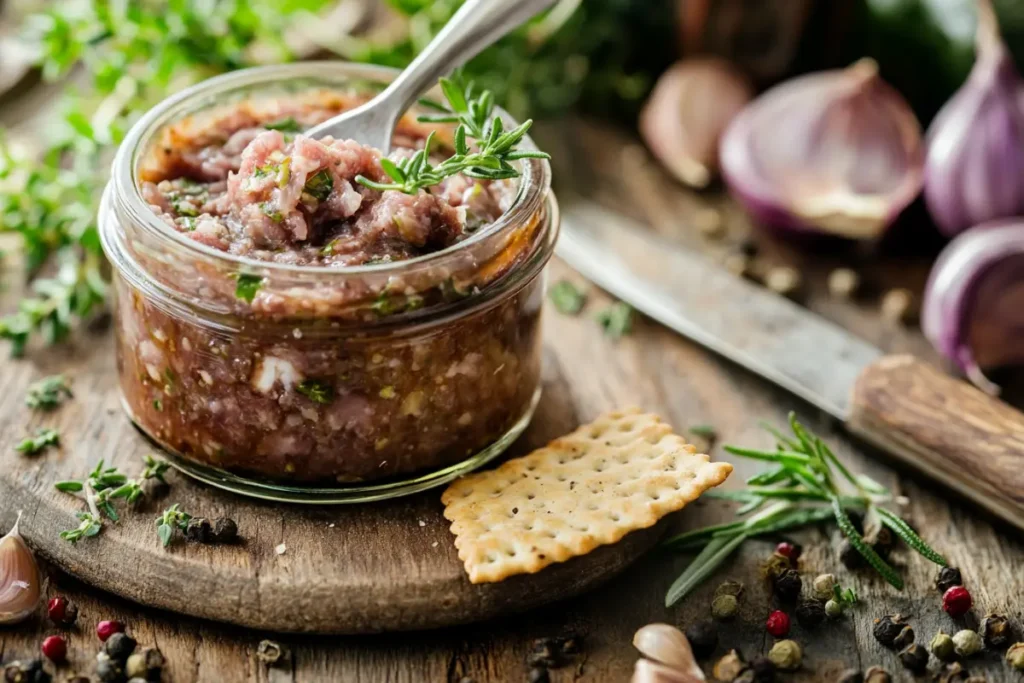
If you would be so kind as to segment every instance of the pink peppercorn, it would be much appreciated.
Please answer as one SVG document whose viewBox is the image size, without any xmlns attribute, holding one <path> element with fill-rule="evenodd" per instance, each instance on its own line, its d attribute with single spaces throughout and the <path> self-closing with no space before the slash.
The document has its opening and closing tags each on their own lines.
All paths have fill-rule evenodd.
<svg viewBox="0 0 1024 683">
<path fill-rule="evenodd" d="M 766 630 L 773 636 L 779 638 L 785 637 L 790 632 L 790 618 L 786 613 L 780 610 L 775 610 L 769 616 L 766 622 Z"/>
<path fill-rule="evenodd" d="M 777 544 L 775 551 L 776 553 L 789 559 L 793 562 L 797 561 L 802 553 L 802 548 L 797 544 L 784 541 Z"/>
<path fill-rule="evenodd" d="M 121 622 L 110 620 L 112 621 L 101 621 L 97 624 L 96 631 L 97 635 L 102 642 L 106 642 L 110 636 L 116 633 L 124 632 L 124 626 Z"/>
<path fill-rule="evenodd" d="M 942 604 L 944 611 L 954 618 L 963 616 L 971 609 L 973 602 L 970 592 L 964 586 L 952 586 L 943 594 Z"/>
<path fill-rule="evenodd" d="M 66 658 L 67 652 L 67 648 L 65 640 L 59 635 L 48 636 L 42 643 L 41 650 L 43 655 L 55 663 L 63 662 Z"/>
</svg>

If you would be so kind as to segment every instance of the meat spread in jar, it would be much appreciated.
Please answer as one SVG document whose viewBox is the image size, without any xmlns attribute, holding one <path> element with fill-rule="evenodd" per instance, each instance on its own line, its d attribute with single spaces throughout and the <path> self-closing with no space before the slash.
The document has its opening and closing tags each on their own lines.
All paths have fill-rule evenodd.
<svg viewBox="0 0 1024 683">
<path fill-rule="evenodd" d="M 169 241 L 167 253 L 124 240 L 141 277 L 117 276 L 118 357 L 123 395 L 132 418 L 157 441 L 185 458 L 259 480 L 302 483 L 369 481 L 445 467 L 488 447 L 530 416 L 539 386 L 540 356 L 539 317 L 543 288 L 545 218 L 534 216 L 513 227 L 488 252 L 471 249 L 472 236 L 487 232 L 518 201 L 520 180 L 483 181 L 458 175 L 414 195 L 368 188 L 356 178 L 386 181 L 379 151 L 349 140 L 311 139 L 300 132 L 356 103 L 344 94 L 318 91 L 282 99 L 249 99 L 174 123 L 155 135 L 136 172 L 138 191 L 165 231 L 185 239 L 185 251 Z M 391 159 L 416 152 L 430 130 L 407 118 L 398 126 Z M 250 280 L 246 272 L 263 266 L 301 267 L 303 280 L 277 282 L 273 273 Z M 335 280 L 354 267 L 395 263 L 396 272 Z M 514 276 L 535 261 L 541 265 L 527 279 Z M 406 262 L 426 265 L 405 273 L 399 268 Z M 179 301 L 199 302 L 196 315 Z M 191 261 L 188 244 L 202 248 Z M 231 268 L 215 265 L 222 254 Z"/>
</svg>

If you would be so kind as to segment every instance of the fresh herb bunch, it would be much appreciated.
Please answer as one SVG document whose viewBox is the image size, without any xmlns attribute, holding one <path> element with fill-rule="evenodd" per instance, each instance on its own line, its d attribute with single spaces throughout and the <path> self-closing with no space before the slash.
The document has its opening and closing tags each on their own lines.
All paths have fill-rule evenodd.
<svg viewBox="0 0 1024 683">
<path fill-rule="evenodd" d="M 431 164 L 430 155 L 434 132 L 429 134 L 422 148 L 413 155 L 395 162 L 387 158 L 381 158 L 381 166 L 393 182 L 380 183 L 360 175 L 355 178 L 359 183 L 377 190 L 394 190 L 414 195 L 423 188 L 439 184 L 446 178 L 461 173 L 473 178 L 495 180 L 518 177 L 520 173 L 510 162 L 529 158 L 550 159 L 548 154 L 534 150 L 518 150 L 517 146 L 522 140 L 533 123 L 528 119 L 513 130 L 505 131 L 501 117 L 493 114 L 494 98 L 490 91 L 476 91 L 473 82 L 462 85 L 451 79 L 441 78 L 440 85 L 450 109 L 438 106 L 440 113 L 419 116 L 420 122 L 443 123 L 458 123 L 454 136 L 454 154 L 436 166 Z"/>
<path fill-rule="evenodd" d="M 62 375 L 52 375 L 44 378 L 30 385 L 25 400 L 26 405 L 32 409 L 43 410 L 54 410 L 65 400 L 73 397 L 68 380 Z"/>
<path fill-rule="evenodd" d="M 266 0 L 156 0 L 144 3 L 111 3 L 100 0 L 73 0 L 55 4 L 28 19 L 24 37 L 36 47 L 45 80 L 56 81 L 80 64 L 87 75 L 82 90 L 59 105 L 63 125 L 47 127 L 59 133 L 41 149 L 22 149 L 5 135 L 0 137 L 0 231 L 19 234 L 24 245 L 26 274 L 32 286 L 15 313 L 0 319 L 0 337 L 10 340 L 13 354 L 20 354 L 32 336 L 41 335 L 49 344 L 66 338 L 75 322 L 99 310 L 108 296 L 96 223 L 97 205 L 107 178 L 96 169 L 108 167 L 113 149 L 140 113 L 167 94 L 208 76 L 263 61 L 282 62 L 293 57 L 281 36 L 297 19 L 322 10 L 330 0 L 292 0 L 283 4 Z M 56 276 L 41 277 L 52 260 L 56 262 Z"/>
<path fill-rule="evenodd" d="M 823 441 L 804 426 L 790 412 L 789 421 L 792 437 L 787 436 L 769 426 L 764 427 L 776 438 L 776 451 L 766 451 L 730 446 L 725 447 L 727 451 L 740 456 L 772 463 L 771 469 L 748 479 L 748 487 L 739 491 L 716 494 L 743 504 L 736 514 L 741 517 L 760 510 L 745 519 L 686 532 L 665 541 L 664 546 L 677 551 L 701 550 L 697 556 L 671 586 L 666 596 L 666 605 L 670 606 L 684 597 L 718 568 L 745 540 L 833 519 L 850 543 L 885 580 L 899 590 L 903 587 L 902 578 L 871 546 L 856 529 L 849 516 L 851 510 L 865 513 L 866 527 L 878 529 L 885 525 L 925 558 L 941 566 L 947 566 L 946 560 L 920 538 L 908 524 L 892 511 L 882 506 L 893 502 L 893 496 L 887 489 L 865 475 L 853 475 Z"/>
</svg>

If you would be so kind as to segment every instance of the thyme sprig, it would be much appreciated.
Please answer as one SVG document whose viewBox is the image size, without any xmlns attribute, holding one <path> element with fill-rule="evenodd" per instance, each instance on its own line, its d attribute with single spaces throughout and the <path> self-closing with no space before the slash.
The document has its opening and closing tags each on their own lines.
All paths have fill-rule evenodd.
<svg viewBox="0 0 1024 683">
<path fill-rule="evenodd" d="M 180 509 L 180 504 L 176 503 L 165 510 L 156 520 L 157 532 L 161 542 L 164 547 L 168 546 L 172 540 L 175 529 L 185 532 L 192 517 L 190 514 Z"/>
<path fill-rule="evenodd" d="M 42 428 L 33 436 L 26 436 L 15 446 L 15 450 L 26 455 L 35 455 L 52 445 L 59 445 L 60 441 L 60 435 L 56 430 L 48 428 Z"/>
<path fill-rule="evenodd" d="M 773 467 L 749 479 L 746 489 L 716 495 L 742 503 L 736 514 L 740 517 L 759 511 L 744 519 L 685 532 L 663 542 L 667 548 L 678 551 L 701 550 L 697 556 L 671 586 L 666 596 L 666 605 L 670 606 L 684 597 L 712 573 L 747 539 L 781 532 L 816 523 L 834 520 L 847 540 L 885 580 L 899 590 L 903 587 L 903 579 L 872 547 L 858 531 L 849 516 L 850 511 L 862 511 L 876 527 L 887 526 L 923 557 L 941 566 L 946 566 L 946 559 L 931 547 L 903 520 L 893 511 L 883 506 L 895 501 L 890 491 L 865 475 L 855 475 L 843 464 L 826 444 L 789 413 L 790 437 L 766 425 L 776 440 L 776 450 L 768 451 L 732 446 L 724 447 L 731 454 L 772 463 Z M 840 602 L 854 602 L 857 596 L 851 591 L 842 593 Z"/>
<path fill-rule="evenodd" d="M 463 86 L 450 79 L 443 79 L 439 82 L 450 109 L 441 108 L 441 113 L 420 116 L 419 121 L 437 123 L 458 123 L 454 136 L 454 154 L 435 166 L 430 161 L 430 151 L 436 133 L 431 132 L 425 140 L 424 147 L 411 156 L 396 161 L 386 158 L 381 159 L 381 166 L 393 182 L 381 183 L 360 175 L 355 178 L 360 184 L 381 191 L 392 190 L 414 195 L 424 188 L 439 184 L 446 178 L 460 173 L 473 178 L 495 180 L 518 177 L 520 172 L 511 162 L 528 158 L 550 159 L 549 154 L 535 150 L 518 150 L 518 146 L 532 125 L 532 120 L 527 120 L 514 129 L 506 132 L 501 116 L 494 115 L 494 98 L 492 92 L 486 90 L 476 93 L 472 82 Z"/>
<path fill-rule="evenodd" d="M 25 400 L 25 404 L 32 409 L 48 411 L 57 408 L 65 400 L 73 397 L 69 383 L 63 375 L 53 375 L 44 378 L 30 385 Z"/>
</svg>

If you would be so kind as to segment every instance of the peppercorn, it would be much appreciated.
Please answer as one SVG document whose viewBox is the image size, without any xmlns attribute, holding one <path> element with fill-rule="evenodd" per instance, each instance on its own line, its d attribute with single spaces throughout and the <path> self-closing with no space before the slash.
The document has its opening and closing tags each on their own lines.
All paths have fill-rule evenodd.
<svg viewBox="0 0 1024 683">
<path fill-rule="evenodd" d="M 891 649 L 895 648 L 894 642 L 904 627 L 903 617 L 899 614 L 887 615 L 874 620 L 874 624 L 872 633 L 877 641 L 883 646 Z"/>
<path fill-rule="evenodd" d="M 748 670 L 754 674 L 752 679 L 754 683 L 771 683 L 775 680 L 776 666 L 769 658 L 763 657 L 758 657 L 751 662 Z"/>
<path fill-rule="evenodd" d="M 940 683 L 966 683 L 970 675 L 968 671 L 964 669 L 960 663 L 952 663 L 945 667 L 941 673 L 939 679 Z"/>
<path fill-rule="evenodd" d="M 864 683 L 891 683 L 892 679 L 888 671 L 881 667 L 873 666 L 866 671 L 864 677 Z"/>
<path fill-rule="evenodd" d="M 214 520 L 213 531 L 213 539 L 215 543 L 222 544 L 227 544 L 234 543 L 238 537 L 238 530 L 236 522 L 233 519 L 225 517 L 221 517 Z"/>
<path fill-rule="evenodd" d="M 528 677 L 528 683 L 550 683 L 550 677 L 547 669 L 542 667 L 534 667 L 529 670 Z"/>
<path fill-rule="evenodd" d="M 55 634 L 44 639 L 41 645 L 41 653 L 48 659 L 56 663 L 61 663 L 66 659 L 67 651 L 67 645 L 63 637 Z"/>
<path fill-rule="evenodd" d="M 935 583 L 940 592 L 945 593 L 950 587 L 963 585 L 960 569 L 952 567 L 942 567 L 939 572 Z"/>
<path fill-rule="evenodd" d="M 99 639 L 104 643 L 112 634 L 123 632 L 125 627 L 121 622 L 110 620 L 99 621 L 96 628 L 96 632 Z"/>
<path fill-rule="evenodd" d="M 159 649 L 155 648 L 145 648 L 130 655 L 127 660 L 125 668 L 126 674 L 130 677 L 134 677 L 159 680 L 160 673 L 165 664 L 165 659 Z"/>
<path fill-rule="evenodd" d="M 734 681 L 741 672 L 746 666 L 740 654 L 735 649 L 730 651 L 716 662 L 713 668 L 713 676 L 720 681 Z"/>
<path fill-rule="evenodd" d="M 943 594 L 942 605 L 943 609 L 951 616 L 955 618 L 965 615 L 971 609 L 973 602 L 970 592 L 964 586 L 952 586 Z"/>
<path fill-rule="evenodd" d="M 787 614 L 779 610 L 775 610 L 769 616 L 766 621 L 766 629 L 772 635 L 777 638 L 783 638 L 789 633 L 790 627 L 790 620 Z"/>
<path fill-rule="evenodd" d="M 847 268 L 837 268 L 830 273 L 828 277 L 828 290 L 833 297 L 845 299 L 850 298 L 856 295 L 860 287 L 860 277 L 855 270 Z"/>
<path fill-rule="evenodd" d="M 896 538 L 889 528 L 885 527 L 880 527 L 871 540 L 870 544 L 877 554 L 884 559 L 888 559 L 889 556 L 896 543 Z"/>
<path fill-rule="evenodd" d="M 801 557 L 803 549 L 801 545 L 790 541 L 784 541 L 777 544 L 774 552 L 788 558 L 793 564 Z"/>
<path fill-rule="evenodd" d="M 919 674 L 924 672 L 928 662 L 928 653 L 924 648 L 915 643 L 911 644 L 899 652 L 899 658 L 904 667 L 913 672 Z"/>
<path fill-rule="evenodd" d="M 744 590 L 744 584 L 731 580 L 727 580 L 715 588 L 714 597 L 717 597 L 721 595 L 731 595 L 737 598 L 740 597 Z"/>
<path fill-rule="evenodd" d="M 527 667 L 554 668 L 558 668 L 564 665 L 564 660 L 559 642 L 553 638 L 541 638 L 533 641 L 531 649 L 526 658 Z"/>
<path fill-rule="evenodd" d="M 833 599 L 829 599 L 825 604 L 824 610 L 827 617 L 833 619 L 842 616 L 844 609 L 841 603 Z"/>
<path fill-rule="evenodd" d="M 781 600 L 787 602 L 794 602 L 799 598 L 802 588 L 802 581 L 798 571 L 789 569 L 782 572 L 773 582 L 773 590 L 776 596 Z"/>
<path fill-rule="evenodd" d="M 68 601 L 65 597 L 59 596 L 50 600 L 47 605 L 47 613 L 49 618 L 57 625 L 63 627 L 68 627 L 74 624 L 77 619 L 78 614 L 78 610 L 76 606 Z"/>
<path fill-rule="evenodd" d="M 72 675 L 66 681 L 66 683 L 91 683 L 90 679 L 86 676 Z M 131 681 L 128 683 L 132 683 Z"/>
<path fill-rule="evenodd" d="M 840 548 L 839 558 L 842 564 L 847 568 L 851 570 L 861 569 L 865 564 L 865 560 L 858 550 L 845 539 Z"/>
<path fill-rule="evenodd" d="M 778 266 L 770 269 L 765 276 L 764 281 L 765 287 L 777 294 L 788 297 L 795 295 L 801 286 L 801 277 L 800 272 L 791 267 L 785 266 Z"/>
<path fill-rule="evenodd" d="M 893 647 L 898 650 L 902 650 L 915 642 L 915 634 L 913 628 L 908 625 L 904 626 L 893 640 Z"/>
<path fill-rule="evenodd" d="M 774 552 L 764 565 L 762 569 L 763 575 L 773 582 L 785 572 L 792 569 L 792 564 L 789 558 Z"/>
<path fill-rule="evenodd" d="M 834 596 L 834 589 L 837 582 L 833 574 L 822 574 L 814 578 L 812 585 L 812 594 L 814 598 L 822 601 L 826 601 L 830 599 Z"/>
<path fill-rule="evenodd" d="M 860 670 L 854 669 L 848 669 L 842 673 L 836 683 L 864 683 L 864 676 Z"/>
<path fill-rule="evenodd" d="M 718 636 L 717 629 L 713 622 L 709 621 L 702 621 L 692 625 L 686 630 L 685 634 L 690 643 L 694 656 L 699 659 L 707 658 L 713 653 L 717 646 L 718 642 Z"/>
<path fill-rule="evenodd" d="M 826 614 L 824 604 L 819 600 L 801 600 L 795 611 L 795 615 L 799 623 L 803 626 L 808 628 L 812 628 L 821 624 L 826 618 Z"/>
<path fill-rule="evenodd" d="M 572 655 L 580 652 L 582 645 L 583 638 L 582 635 L 573 633 L 568 635 L 562 636 L 557 639 L 557 642 L 563 655 Z"/>
<path fill-rule="evenodd" d="M 930 643 L 929 647 L 933 654 L 940 660 L 946 662 L 952 661 L 956 656 L 954 643 L 951 637 L 940 630 L 933 638 Z"/>
<path fill-rule="evenodd" d="M 786 671 L 796 670 L 800 667 L 802 659 L 802 651 L 798 643 L 789 639 L 776 642 L 769 652 L 768 657 L 777 668 Z"/>
<path fill-rule="evenodd" d="M 1009 644 L 1013 638 L 1014 634 L 1012 625 L 1005 616 L 994 614 L 989 614 L 983 619 L 979 630 L 987 646 L 994 649 L 1002 648 Z"/>
<path fill-rule="evenodd" d="M 1018 642 L 1011 646 L 1007 651 L 1005 657 L 1010 666 L 1015 670 L 1020 671 L 1024 671 L 1024 642 Z"/>
<path fill-rule="evenodd" d="M 258 644 L 257 653 L 257 658 L 262 662 L 270 666 L 277 664 L 284 656 L 284 650 L 281 645 L 273 641 L 264 639 Z"/>
<path fill-rule="evenodd" d="M 4 676 L 6 683 L 50 683 L 52 677 L 44 670 L 42 659 L 35 659 L 23 661 L 13 661 L 4 667 Z"/>
<path fill-rule="evenodd" d="M 116 661 L 105 652 L 100 651 L 97 655 L 96 675 L 102 683 L 122 683 L 125 679 L 124 669 L 121 663 Z"/>
<path fill-rule="evenodd" d="M 187 540 L 205 544 L 213 542 L 214 535 L 212 523 L 207 518 L 191 518 L 187 524 L 185 534 Z"/>
<path fill-rule="evenodd" d="M 965 629 L 958 632 L 952 636 L 955 652 L 962 657 L 969 657 L 981 651 L 984 647 L 984 642 L 978 633 L 969 629 Z"/>
<path fill-rule="evenodd" d="M 880 306 L 882 318 L 891 323 L 907 323 L 913 321 L 917 316 L 917 310 L 916 299 L 910 290 L 903 288 L 894 288 L 884 293 Z"/>
<path fill-rule="evenodd" d="M 732 619 L 736 614 L 738 610 L 738 601 L 736 597 L 732 595 L 720 595 L 714 598 L 711 608 L 711 612 L 714 619 L 722 621 Z"/>
</svg>

